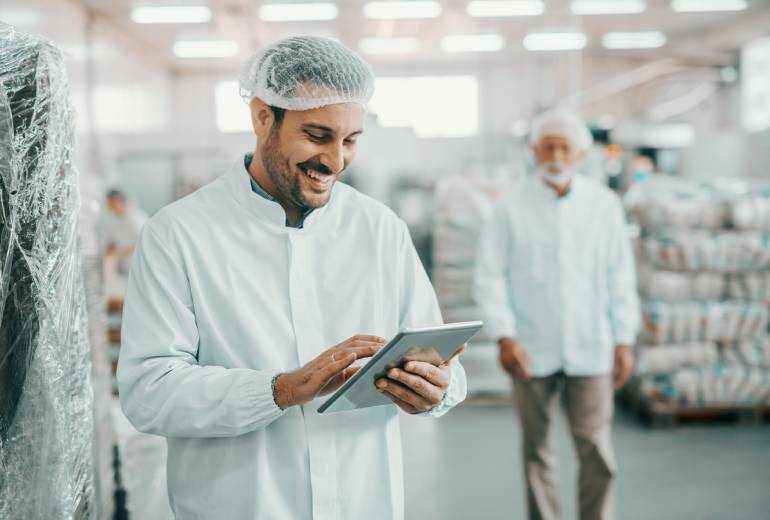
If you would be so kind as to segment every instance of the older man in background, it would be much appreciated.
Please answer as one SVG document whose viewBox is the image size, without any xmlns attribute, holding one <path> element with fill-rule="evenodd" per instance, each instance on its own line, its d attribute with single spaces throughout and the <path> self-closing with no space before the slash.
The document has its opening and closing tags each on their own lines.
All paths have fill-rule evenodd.
<svg viewBox="0 0 770 520">
<path fill-rule="evenodd" d="M 592 142 L 588 127 L 574 114 L 553 110 L 535 120 L 530 140 L 537 163 L 537 172 L 497 206 L 481 237 L 475 279 L 475 294 L 487 321 L 487 331 L 498 342 L 500 364 L 513 378 L 523 437 L 523 453 L 529 513 L 531 519 L 553 519 L 561 517 L 555 479 L 552 426 L 562 398 L 579 460 L 579 508 L 581 520 L 613 518 L 612 483 L 617 471 L 611 440 L 614 390 L 624 385 L 633 370 L 633 348 L 639 325 L 639 309 L 633 260 L 623 209 L 618 197 L 602 185 L 575 174 Z"/>
</svg>

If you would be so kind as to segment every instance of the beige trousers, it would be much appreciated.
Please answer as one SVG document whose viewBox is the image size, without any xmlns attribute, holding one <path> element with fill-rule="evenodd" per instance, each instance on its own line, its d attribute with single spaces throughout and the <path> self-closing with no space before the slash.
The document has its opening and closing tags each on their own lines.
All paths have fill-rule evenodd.
<svg viewBox="0 0 770 520">
<path fill-rule="evenodd" d="M 613 503 L 613 479 L 617 471 L 611 438 L 611 424 L 613 412 L 613 392 L 611 376 L 581 377 L 568 376 L 561 372 L 544 378 L 534 378 L 529 381 L 514 379 L 515 397 L 521 422 L 523 457 L 529 515 L 530 519 L 556 520 L 560 518 L 560 510 L 556 486 L 555 467 L 556 463 L 553 450 L 553 424 L 559 409 L 559 400 L 563 402 L 579 462 L 578 492 L 579 516 L 580 520 L 606 520 L 614 518 Z"/>
</svg>

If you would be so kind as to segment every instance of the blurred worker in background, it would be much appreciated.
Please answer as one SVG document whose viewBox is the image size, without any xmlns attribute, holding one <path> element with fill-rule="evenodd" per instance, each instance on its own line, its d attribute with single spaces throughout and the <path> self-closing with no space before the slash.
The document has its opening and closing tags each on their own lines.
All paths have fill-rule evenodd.
<svg viewBox="0 0 770 520">
<path fill-rule="evenodd" d="M 147 216 L 140 210 L 129 203 L 124 193 L 115 189 L 107 191 L 106 200 L 106 208 L 103 214 L 99 232 L 102 249 L 104 265 L 104 279 L 105 289 L 108 297 L 122 299 L 132 256 L 142 227 L 147 220 Z"/>
<path fill-rule="evenodd" d="M 633 346 L 640 326 L 634 263 L 624 212 L 619 198 L 606 187 L 575 174 L 592 141 L 588 128 L 575 114 L 553 110 L 534 120 L 530 142 L 537 161 L 537 172 L 498 204 L 480 238 L 474 294 L 485 315 L 487 333 L 498 341 L 500 364 L 513 378 L 523 437 L 523 457 L 530 519 L 560 519 L 553 448 L 553 425 L 562 399 L 579 459 L 579 508 L 581 520 L 613 518 L 612 484 L 617 470 L 610 437 L 613 411 L 613 390 L 623 386 L 633 371 Z"/>
<path fill-rule="evenodd" d="M 363 128 L 365 108 L 374 90 L 371 68 L 356 54 L 331 38 L 293 37 L 278 42 L 253 56 L 244 66 L 240 84 L 242 95 L 249 105 L 257 143 L 254 152 L 240 156 L 228 174 L 159 212 L 144 228 L 129 278 L 118 377 L 122 408 L 138 430 L 167 437 L 170 502 L 177 518 L 214 519 L 403 519 L 403 483 L 398 408 L 410 414 L 442 415 L 466 397 L 465 373 L 459 363 L 437 366 L 419 360 L 388 371 L 375 386 L 397 406 L 380 406 L 333 415 L 318 413 L 319 398 L 336 390 L 355 373 L 354 361 L 372 356 L 402 328 L 441 324 L 438 302 L 404 223 L 390 209 L 339 181 L 354 157 Z"/>
</svg>

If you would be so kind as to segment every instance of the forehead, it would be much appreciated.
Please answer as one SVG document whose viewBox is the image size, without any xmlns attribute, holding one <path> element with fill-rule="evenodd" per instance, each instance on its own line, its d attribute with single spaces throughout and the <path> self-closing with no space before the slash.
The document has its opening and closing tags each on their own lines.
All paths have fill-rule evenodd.
<svg viewBox="0 0 770 520">
<path fill-rule="evenodd" d="M 354 132 L 361 131 L 364 119 L 364 108 L 360 105 L 356 103 L 343 103 L 339 104 L 334 104 L 315 109 L 302 111 L 286 111 L 285 121 L 290 124 L 298 126 L 309 125 L 314 125 L 330 129 L 333 133 L 346 134 Z"/>
<path fill-rule="evenodd" d="M 553 135 L 546 135 L 541 137 L 537 144 L 540 146 L 548 146 L 571 147 L 572 145 L 571 141 L 563 136 Z"/>
</svg>

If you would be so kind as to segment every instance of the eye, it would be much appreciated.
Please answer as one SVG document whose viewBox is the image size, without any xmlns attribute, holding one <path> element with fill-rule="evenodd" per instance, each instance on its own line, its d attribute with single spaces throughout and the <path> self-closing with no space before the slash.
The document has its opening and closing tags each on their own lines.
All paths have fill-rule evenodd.
<svg viewBox="0 0 770 520">
<path fill-rule="evenodd" d="M 357 139 L 346 139 L 344 142 L 346 145 L 351 146 L 356 144 L 357 143 Z"/>
<path fill-rule="evenodd" d="M 315 142 L 324 142 L 327 138 L 328 137 L 324 134 L 318 134 L 311 132 L 306 132 L 306 134 L 309 138 L 311 140 Z"/>
</svg>

